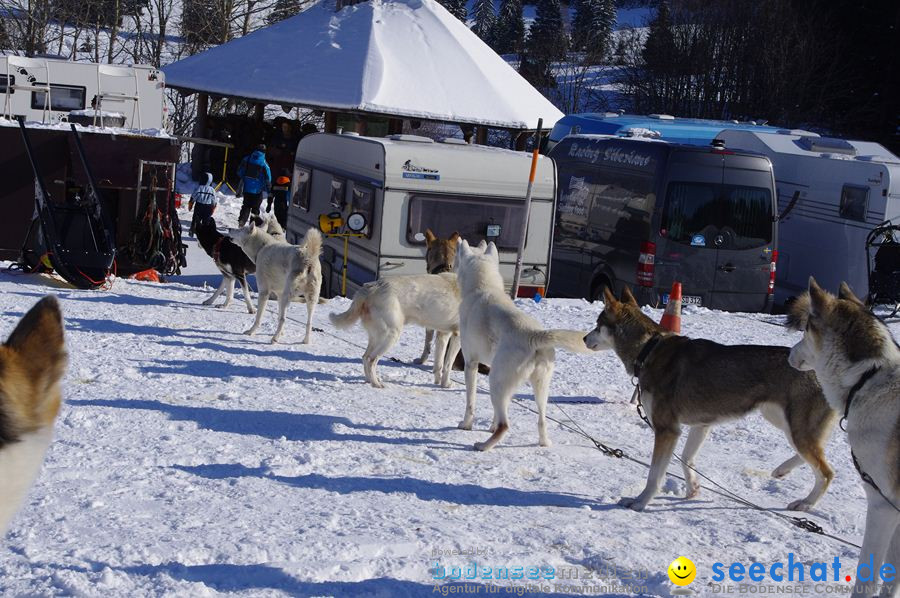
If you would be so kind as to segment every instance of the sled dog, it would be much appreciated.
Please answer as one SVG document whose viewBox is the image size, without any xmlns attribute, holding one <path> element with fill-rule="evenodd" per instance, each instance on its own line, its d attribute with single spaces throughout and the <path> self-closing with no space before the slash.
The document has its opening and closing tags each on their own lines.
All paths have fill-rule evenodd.
<svg viewBox="0 0 900 598">
<path fill-rule="evenodd" d="M 0 346 L 0 538 L 2 536 L 39 472 L 52 437 L 54 421 L 60 408 L 61 400 L 60 381 L 64 373 L 67 361 L 63 335 L 63 326 L 59 305 L 55 297 L 44 297 L 24 316 L 4 345 Z"/>
<path fill-rule="evenodd" d="M 476 392 L 476 377 L 479 362 L 490 365 L 489 379 L 491 400 L 494 412 L 491 428 L 492 435 L 486 441 L 475 444 L 476 450 L 487 451 L 496 445 L 509 429 L 508 408 L 514 392 L 526 379 L 531 383 L 538 411 L 539 442 L 541 446 L 550 446 L 546 428 L 545 414 L 554 363 L 556 346 L 577 352 L 587 352 L 583 340 L 584 332 L 558 329 L 546 330 L 536 320 L 520 311 L 509 297 L 499 270 L 499 253 L 494 243 L 482 243 L 473 250 L 465 240 L 460 240 L 456 263 L 461 296 L 460 313 L 460 338 L 465 361 L 466 399 L 465 415 L 458 428 L 470 430 L 473 426 Z"/>
<path fill-rule="evenodd" d="M 425 230 L 426 247 L 426 269 L 428 274 L 439 274 L 452 271 L 456 255 L 456 250 L 459 237 L 459 233 L 455 232 L 447 239 L 439 239 L 429 228 Z M 434 336 L 434 329 L 426 329 L 425 342 L 422 355 L 413 361 L 417 364 L 425 364 L 429 356 Z"/>
<path fill-rule="evenodd" d="M 348 310 L 340 314 L 330 313 L 331 322 L 339 329 L 348 328 L 360 320 L 368 335 L 368 345 L 363 357 L 365 379 L 376 388 L 385 387 L 377 372 L 378 360 L 397 342 L 405 324 L 412 323 L 437 331 L 434 366 L 434 383 L 448 388 L 450 369 L 459 350 L 459 311 L 460 299 L 456 273 L 445 272 L 438 274 L 410 275 L 390 277 L 366 284 L 357 291 Z"/>
<path fill-rule="evenodd" d="M 218 307 L 227 308 L 232 300 L 236 281 L 240 282 L 244 299 L 249 313 L 254 313 L 254 308 L 250 299 L 250 292 L 245 275 L 255 273 L 256 266 L 247 256 L 229 237 L 221 233 L 217 229 L 215 221 L 211 216 L 202 220 L 198 225 L 196 230 L 198 242 L 204 250 L 213 260 L 223 277 L 221 285 L 202 305 L 212 305 L 222 293 L 226 293 L 225 302 Z M 267 222 L 259 217 L 255 217 L 257 226 L 266 225 L 268 233 L 276 237 L 283 237 L 284 233 L 280 226 L 275 219 L 271 219 Z"/>
<path fill-rule="evenodd" d="M 308 229 L 301 245 L 292 245 L 279 238 L 269 235 L 251 220 L 247 225 L 230 233 L 232 239 L 256 265 L 256 277 L 258 288 L 258 303 L 255 322 L 244 334 L 253 335 L 259 327 L 271 292 L 278 297 L 279 312 L 277 328 L 270 342 L 277 343 L 283 328 L 287 308 L 293 296 L 301 294 L 305 297 L 308 314 L 304 344 L 310 343 L 313 311 L 318 302 L 322 280 L 320 258 L 322 243 L 321 233 L 315 228 Z"/>
<path fill-rule="evenodd" d="M 654 442 L 650 472 L 645 489 L 636 498 L 623 498 L 619 504 L 638 511 L 643 510 L 659 492 L 683 425 L 691 427 L 682 454 L 687 499 L 695 497 L 701 489 L 696 474 L 691 468 L 711 426 L 743 416 L 755 409 L 767 420 L 785 433 L 796 454 L 777 467 L 771 475 L 782 478 L 803 462 L 810 464 L 815 476 L 813 489 L 806 498 L 789 503 L 788 509 L 806 511 L 816 504 L 827 489 L 834 474 L 825 457 L 824 447 L 838 416 L 828 405 L 814 376 L 796 371 L 787 364 L 788 347 L 741 345 L 728 346 L 702 339 L 693 339 L 669 333 L 642 313 L 632 293 L 626 288 L 618 301 L 608 289 L 604 292 L 604 309 L 599 316 L 595 329 L 584 337 L 584 343 L 593 350 L 613 349 L 630 375 L 637 379 L 640 389 L 640 402 L 654 431 Z"/>
<path fill-rule="evenodd" d="M 873 562 L 873 572 L 878 572 L 885 562 L 900 568 L 900 432 L 900 351 L 886 325 L 870 312 L 843 282 L 837 297 L 823 290 L 810 278 L 808 291 L 790 307 L 788 326 L 804 332 L 802 339 L 790 351 L 790 365 L 802 371 L 814 371 L 832 408 L 846 418 L 846 430 L 854 464 L 862 479 L 867 498 L 866 524 L 859 564 Z M 873 596 L 875 581 L 866 589 L 861 581 L 852 593 L 854 597 Z M 896 596 L 900 587 L 896 580 L 882 587 L 881 596 Z"/>
</svg>

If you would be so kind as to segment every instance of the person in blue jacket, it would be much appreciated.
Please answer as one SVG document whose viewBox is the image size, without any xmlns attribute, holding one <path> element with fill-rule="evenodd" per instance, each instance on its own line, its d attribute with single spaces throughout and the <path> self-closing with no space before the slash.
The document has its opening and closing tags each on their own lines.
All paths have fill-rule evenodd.
<svg viewBox="0 0 900 598">
<path fill-rule="evenodd" d="M 267 195 L 271 185 L 271 172 L 265 158 L 266 146 L 262 144 L 253 152 L 241 160 L 237 173 L 241 179 L 243 190 L 243 201 L 239 216 L 238 223 L 242 228 L 249 218 L 251 212 L 255 215 L 259 215 L 262 199 Z"/>
</svg>

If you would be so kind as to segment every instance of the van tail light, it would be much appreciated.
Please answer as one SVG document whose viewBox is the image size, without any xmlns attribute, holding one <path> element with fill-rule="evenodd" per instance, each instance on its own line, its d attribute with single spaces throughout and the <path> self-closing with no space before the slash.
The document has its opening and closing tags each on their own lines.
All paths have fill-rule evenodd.
<svg viewBox="0 0 900 598">
<path fill-rule="evenodd" d="M 641 243 L 637 269 L 637 282 L 638 286 L 647 287 L 652 287 L 654 283 L 655 262 L 656 244 L 646 241 Z"/>
<path fill-rule="evenodd" d="M 768 294 L 773 295 L 774 293 L 776 274 L 778 251 L 773 249 L 770 264 L 770 269 L 768 287 Z"/>
</svg>

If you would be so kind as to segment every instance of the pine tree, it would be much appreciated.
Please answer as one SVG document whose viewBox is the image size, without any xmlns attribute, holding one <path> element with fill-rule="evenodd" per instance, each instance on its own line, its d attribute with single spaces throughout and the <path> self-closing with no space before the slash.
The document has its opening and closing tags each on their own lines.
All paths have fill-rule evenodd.
<svg viewBox="0 0 900 598">
<path fill-rule="evenodd" d="M 450 13 L 466 24 L 467 16 L 467 10 L 466 6 L 467 4 L 466 0 L 438 0 Z"/>
<path fill-rule="evenodd" d="M 489 45 L 493 46 L 497 19 L 494 9 L 493 0 L 475 0 L 473 11 L 474 23 L 471 30 Z"/>
<path fill-rule="evenodd" d="M 524 44 L 525 30 L 521 0 L 501 0 L 494 38 L 494 50 L 500 54 L 520 54 L 523 50 Z"/>
<path fill-rule="evenodd" d="M 538 0 L 535 19 L 530 28 L 527 45 L 520 64 L 520 74 L 533 85 L 541 90 L 555 87 L 556 83 L 553 73 L 553 63 L 565 57 L 568 41 L 564 31 L 561 9 L 559 0 Z"/>
<path fill-rule="evenodd" d="M 662 0 L 659 4 L 656 15 L 649 25 L 649 30 L 642 53 L 643 60 L 647 69 L 652 72 L 665 72 L 674 59 L 677 51 L 669 7 L 666 0 Z"/>
<path fill-rule="evenodd" d="M 296 15 L 303 11 L 309 3 L 307 0 L 275 0 L 272 12 L 266 18 L 266 22 L 270 25 L 291 17 Z"/>
<path fill-rule="evenodd" d="M 571 49 L 576 51 L 585 53 L 585 60 L 590 63 L 599 62 L 605 56 L 610 45 L 611 35 L 616 23 L 616 13 L 615 0 L 577 0 L 572 24 Z"/>
</svg>

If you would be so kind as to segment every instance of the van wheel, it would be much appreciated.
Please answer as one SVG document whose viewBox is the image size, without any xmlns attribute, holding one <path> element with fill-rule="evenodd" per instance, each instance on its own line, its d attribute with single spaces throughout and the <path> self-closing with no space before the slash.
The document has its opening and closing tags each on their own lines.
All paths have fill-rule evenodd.
<svg viewBox="0 0 900 598">
<path fill-rule="evenodd" d="M 603 301 L 604 289 L 609 288 L 614 294 L 615 292 L 612 284 L 607 277 L 598 277 L 592 284 L 589 299 L 592 303 L 598 301 Z"/>
</svg>

